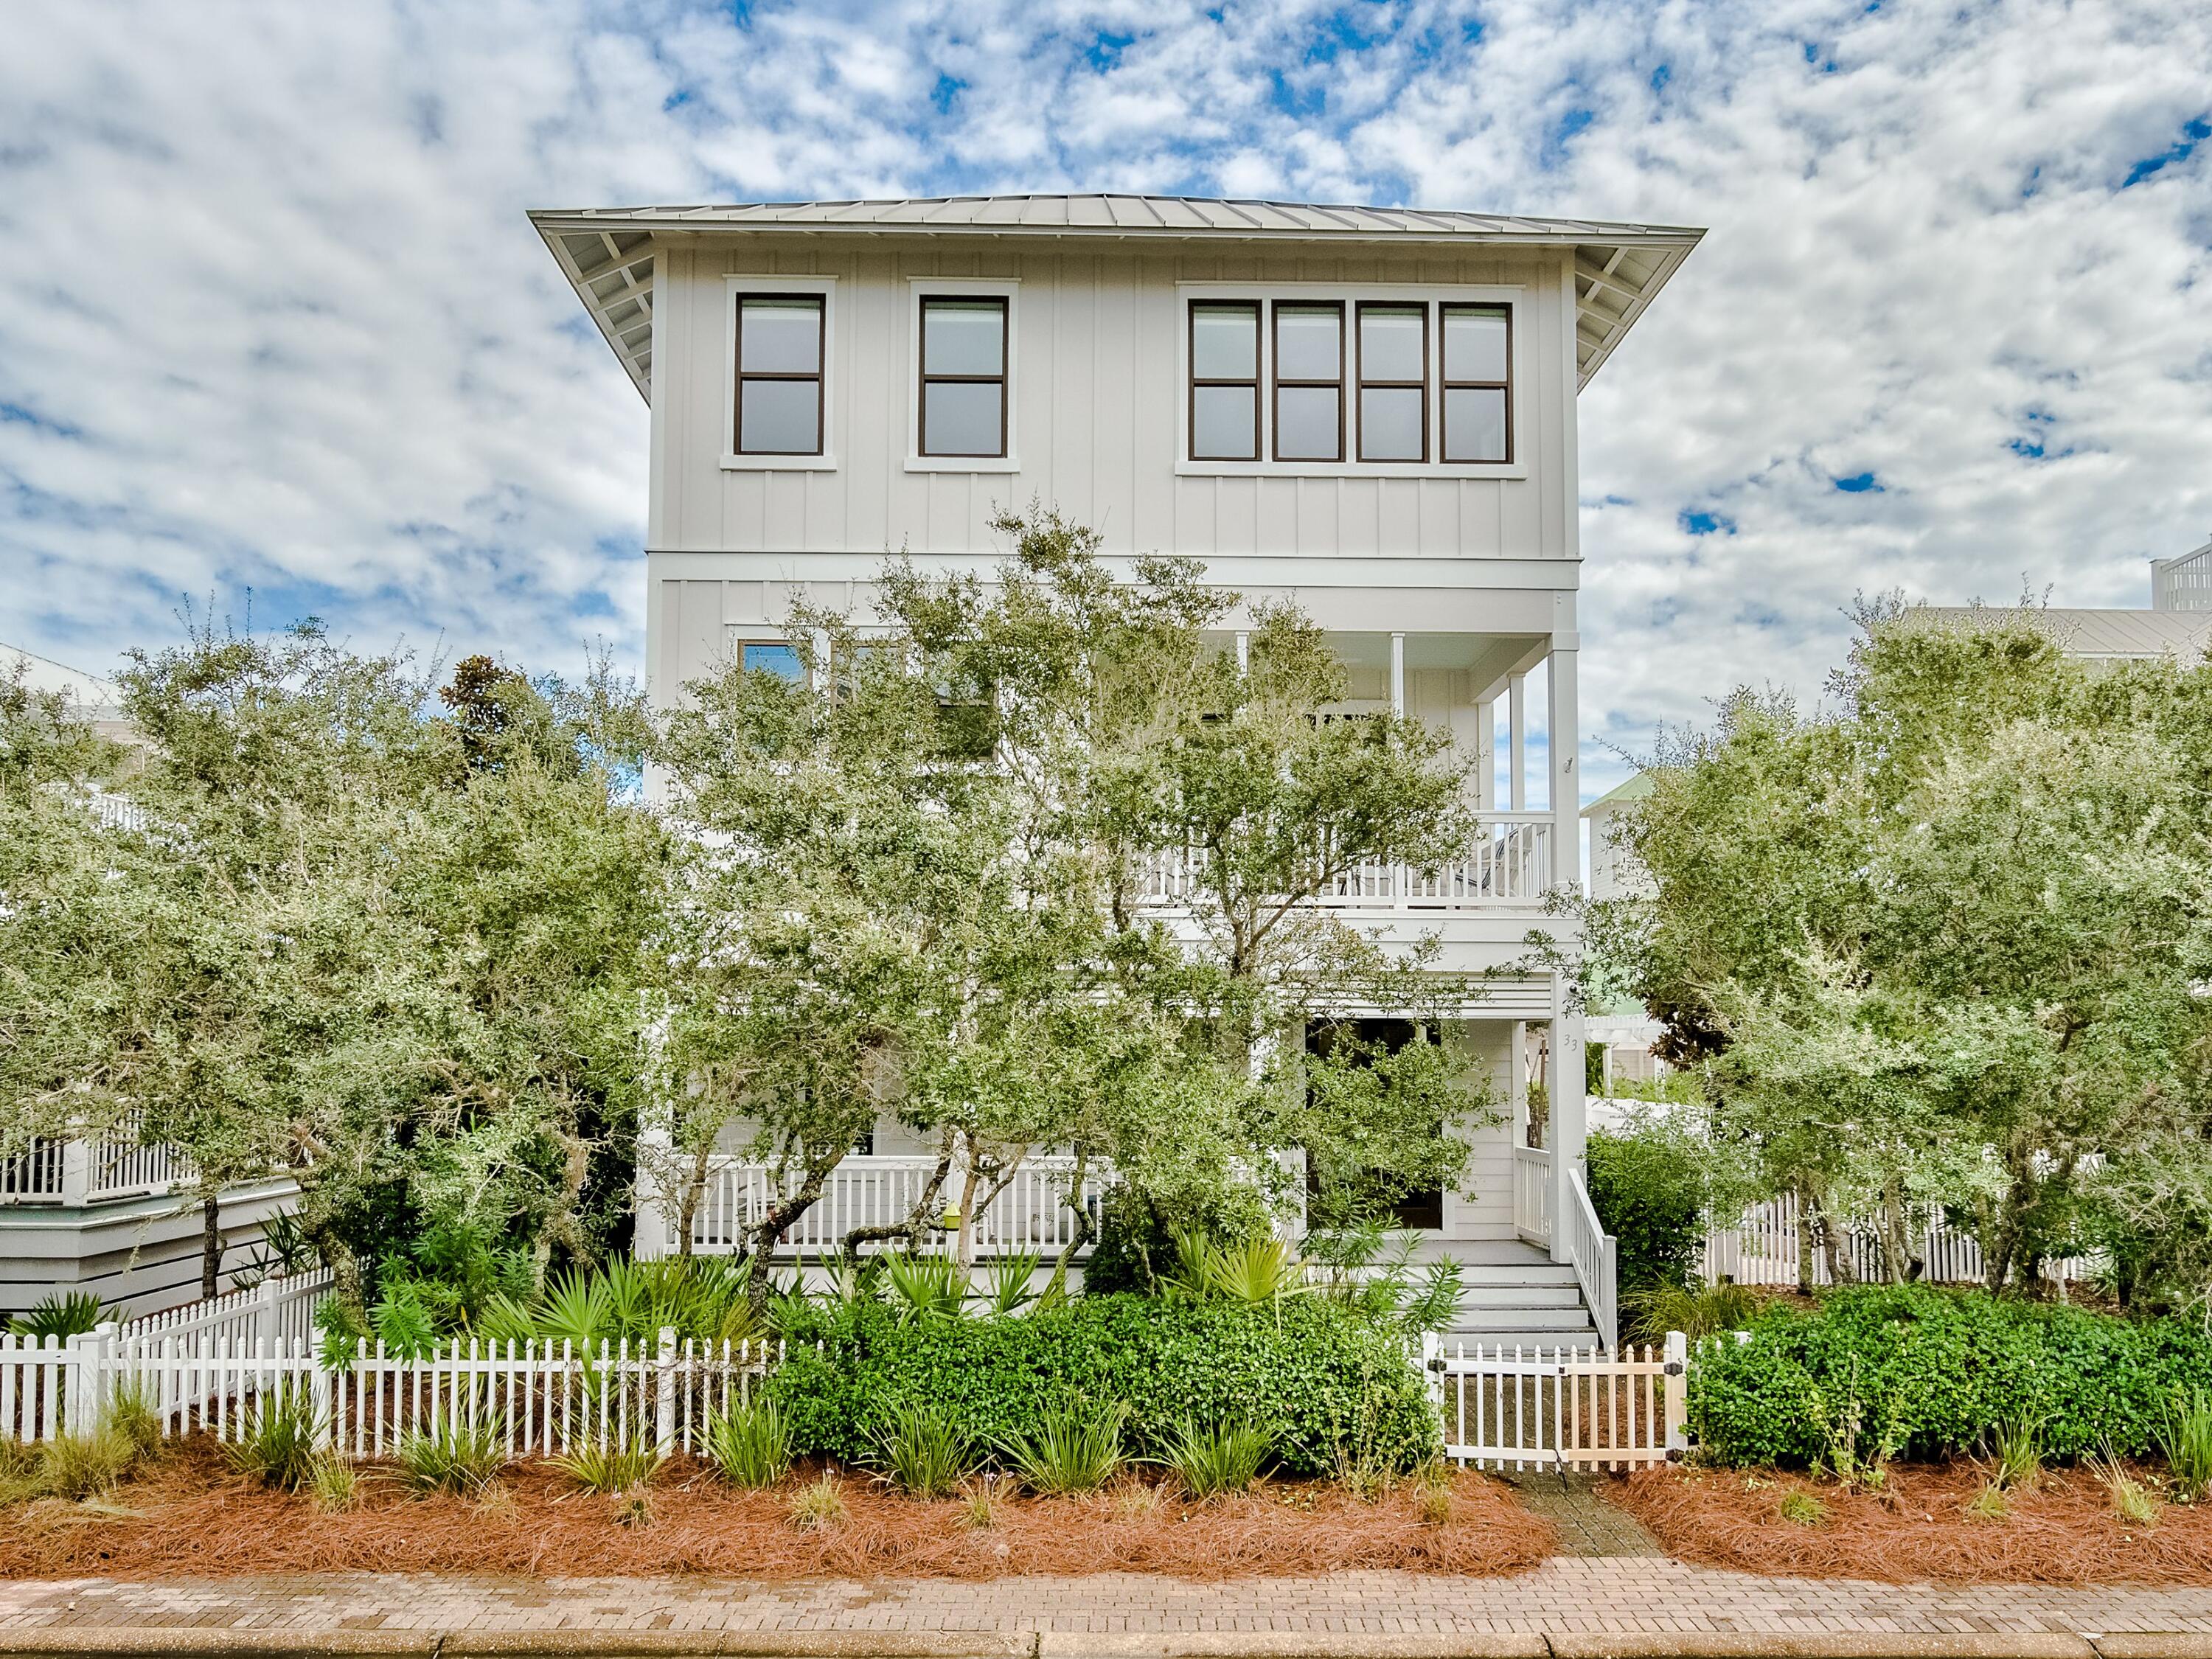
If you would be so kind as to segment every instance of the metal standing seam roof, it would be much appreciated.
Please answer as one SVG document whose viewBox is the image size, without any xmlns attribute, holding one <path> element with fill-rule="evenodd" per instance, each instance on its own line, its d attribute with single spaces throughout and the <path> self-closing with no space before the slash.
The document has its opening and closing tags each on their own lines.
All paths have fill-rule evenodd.
<svg viewBox="0 0 2212 1659">
<path fill-rule="evenodd" d="M 529 216 L 642 395 L 651 402 L 652 251 L 655 237 L 750 229 L 878 234 L 1084 236 L 1390 244 L 1468 243 L 1573 249 L 1576 266 L 1577 383 L 1584 386 L 1705 233 L 1700 228 L 1480 214 L 1438 210 L 1115 194 L 1022 195 L 536 210 Z"/>
<path fill-rule="evenodd" d="M 1903 617 L 1929 625 L 1969 628 L 2010 627 L 2024 618 L 2050 633 L 2067 653 L 2091 659 L 2153 659 L 2170 653 L 2191 663 L 2212 649 L 2212 612 L 2117 609 L 1926 606 L 1907 611 Z"/>
</svg>

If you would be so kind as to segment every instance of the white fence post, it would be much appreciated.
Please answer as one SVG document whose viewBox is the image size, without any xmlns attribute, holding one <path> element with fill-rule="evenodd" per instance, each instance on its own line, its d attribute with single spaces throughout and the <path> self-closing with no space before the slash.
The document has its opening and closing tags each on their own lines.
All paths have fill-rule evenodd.
<svg viewBox="0 0 2212 1659">
<path fill-rule="evenodd" d="M 257 1289 L 253 1325 L 255 1339 L 274 1346 L 281 1336 L 277 1301 L 278 1285 L 274 1276 L 262 1279 Z"/>
<path fill-rule="evenodd" d="M 659 1454 L 665 1456 L 673 1451 L 676 1431 L 676 1372 L 678 1356 L 678 1334 L 674 1328 L 664 1327 L 659 1329 L 655 1380 L 655 1447 Z"/>
<path fill-rule="evenodd" d="M 89 1433 L 98 1420 L 102 1405 L 106 1368 L 103 1362 L 113 1346 L 117 1326 L 113 1321 L 100 1322 L 91 1332 L 70 1336 L 64 1346 L 69 1355 L 66 1417 L 64 1426 L 72 1435 Z"/>
<path fill-rule="evenodd" d="M 1666 1336 L 1664 1352 L 1665 1447 L 1668 1462 L 1680 1462 L 1689 1449 L 1686 1426 L 1686 1402 L 1688 1350 L 1686 1334 L 1680 1331 L 1670 1331 Z"/>
</svg>

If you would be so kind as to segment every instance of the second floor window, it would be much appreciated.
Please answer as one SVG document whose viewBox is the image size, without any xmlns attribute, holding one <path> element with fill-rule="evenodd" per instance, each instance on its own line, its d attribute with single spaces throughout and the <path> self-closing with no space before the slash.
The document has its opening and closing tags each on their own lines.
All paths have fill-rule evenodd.
<svg viewBox="0 0 2212 1659">
<path fill-rule="evenodd" d="M 1297 303 L 1278 302 L 1274 307 L 1274 458 L 1278 460 L 1340 461 L 1344 458 L 1343 306 L 1339 302 Z"/>
<path fill-rule="evenodd" d="M 932 457 L 1004 457 L 1006 453 L 1006 381 L 1008 303 L 1004 298 L 924 297 L 921 301 L 919 453 Z"/>
<path fill-rule="evenodd" d="M 1505 462 L 1510 460 L 1510 317 L 1506 307 L 1446 305 L 1442 307 L 1443 460 L 1449 462 Z"/>
<path fill-rule="evenodd" d="M 1257 302 L 1197 302 L 1190 307 L 1191 400 L 1189 411 L 1192 459 L 1256 461 L 1260 457 L 1259 307 Z"/>
<path fill-rule="evenodd" d="M 821 297 L 808 295 L 739 295 L 738 306 L 735 448 L 739 454 L 821 454 L 823 398 L 823 348 L 824 304 Z"/>
<path fill-rule="evenodd" d="M 1427 307 L 1420 304 L 1362 303 L 1358 307 L 1358 456 L 1362 461 L 1425 461 L 1428 453 Z"/>
</svg>

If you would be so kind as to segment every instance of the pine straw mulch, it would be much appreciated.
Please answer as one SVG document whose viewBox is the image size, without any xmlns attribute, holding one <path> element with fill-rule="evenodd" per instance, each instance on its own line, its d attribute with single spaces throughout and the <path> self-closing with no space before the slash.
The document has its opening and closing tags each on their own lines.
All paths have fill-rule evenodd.
<svg viewBox="0 0 2212 1659">
<path fill-rule="evenodd" d="M 198 1577 L 327 1571 L 457 1571 L 602 1576 L 714 1575 L 754 1579 L 897 1577 L 981 1579 L 1012 1575 L 1137 1571 L 1196 1581 L 1381 1568 L 1481 1576 L 1521 1571 L 1552 1553 L 1556 1534 L 1499 1483 L 1468 1472 L 1455 1476 L 1450 1516 L 1439 1526 L 1421 1522 L 1416 1492 L 1403 1485 L 1370 1505 L 1328 1484 L 1280 1482 L 1236 1498 L 1191 1504 L 1156 1488 L 1150 1500 L 1129 1498 L 1128 1487 L 1089 1498 L 1001 1498 L 992 1527 L 969 1526 L 963 1500 L 919 1502 L 890 1493 L 862 1474 L 841 1477 L 846 1519 L 822 1532 L 800 1531 L 790 1519 L 798 1477 L 772 1493 L 732 1493 L 697 1466 L 670 1465 L 650 1489 L 647 1523 L 618 1524 L 618 1499 L 580 1494 L 558 1473 L 538 1464 L 511 1467 L 489 1499 L 409 1496 L 388 1476 L 368 1471 L 361 1506 L 349 1514 L 323 1514 L 307 1498 L 260 1490 L 230 1474 L 210 1443 L 178 1446 L 107 1499 L 83 1506 L 46 1499 L 0 1516 L 0 1578 L 110 1575 Z"/>
<path fill-rule="evenodd" d="M 1985 1470 L 1964 1460 L 1939 1466 L 1892 1466 L 1883 1492 L 1856 1493 L 1800 1475 L 1773 1471 L 1650 1468 L 1603 1486 L 1604 1495 L 1640 1521 L 1669 1553 L 1694 1563 L 1758 1573 L 1905 1582 L 2212 1584 L 2212 1505 L 2164 1505 L 2148 1528 L 2123 1521 L 2106 1490 L 2087 1468 L 2047 1471 L 2033 1491 L 2006 1493 L 2006 1514 L 1986 1519 L 1966 1510 L 1988 1481 Z M 1824 1517 L 1810 1526 L 1784 1517 L 1780 1505 L 1790 1492 L 1806 1492 L 1825 1508 Z M 2161 1486 L 2154 1472 L 2138 1469 L 2136 1476 L 2154 1494 Z"/>
</svg>

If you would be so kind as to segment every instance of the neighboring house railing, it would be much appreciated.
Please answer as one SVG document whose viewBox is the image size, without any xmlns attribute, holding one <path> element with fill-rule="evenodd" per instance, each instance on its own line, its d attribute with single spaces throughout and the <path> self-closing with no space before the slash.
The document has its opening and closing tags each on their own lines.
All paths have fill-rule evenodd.
<svg viewBox="0 0 2212 1659">
<path fill-rule="evenodd" d="M 2154 610 L 2166 611 L 2212 611 L 2212 547 L 2172 560 L 2153 562 Z"/>
<path fill-rule="evenodd" d="M 1404 864 L 1361 864 L 1341 873 L 1314 902 L 1331 907 L 1442 909 L 1540 903 L 1554 884 L 1552 861 L 1556 822 L 1548 812 L 1522 811 L 1480 814 L 1481 834 L 1468 856 L 1431 872 Z M 1195 850 L 1155 858 L 1140 871 L 1140 897 L 1148 903 L 1171 908 L 1187 908 L 1200 888 L 1200 854 Z"/>
<path fill-rule="evenodd" d="M 1794 1286 L 1799 1283 L 1800 1242 L 1798 1200 L 1792 1194 L 1748 1208 L 1735 1227 L 1709 1227 L 1704 1253 L 1704 1275 L 1709 1284 L 1725 1280 L 1759 1286 Z M 1942 1284 L 1979 1284 L 1984 1279 L 1984 1262 L 1973 1234 L 1952 1225 L 1940 1206 L 1933 1207 L 1925 1229 L 1915 1229 L 1923 1281 Z M 1879 1282 L 1887 1279 L 1887 1253 L 1877 1228 L 1863 1221 L 1838 1224 L 1837 1252 L 1859 1282 Z M 2043 1276 L 2062 1285 L 2091 1277 L 2100 1264 L 2089 1257 L 2070 1257 L 2045 1261 Z M 1813 1281 L 1817 1287 L 1834 1283 L 1826 1253 L 1816 1244 L 1813 1253 Z"/>
<path fill-rule="evenodd" d="M 835 1255 L 854 1228 L 902 1225 L 924 1193 L 937 1161 L 930 1156 L 854 1156 L 846 1158 L 829 1176 L 821 1197 L 796 1220 L 780 1248 L 786 1254 L 814 1256 Z M 974 1222 L 971 1235 L 977 1255 L 994 1256 L 1032 1250 L 1048 1255 L 1065 1248 L 1075 1235 L 1075 1218 L 1065 1199 L 1073 1160 L 1054 1158 L 1025 1161 Z M 717 1158 L 712 1164 L 692 1224 L 693 1249 L 701 1254 L 728 1254 L 742 1248 L 744 1233 L 759 1222 L 780 1192 L 771 1165 L 733 1158 Z M 965 1176 L 956 1167 L 939 1194 L 932 1225 L 942 1232 L 954 1231 Z M 1095 1221 L 1104 1178 L 1095 1175 L 1085 1181 L 1083 1200 Z M 979 1186 L 979 1201 L 993 1183 Z"/>
</svg>

